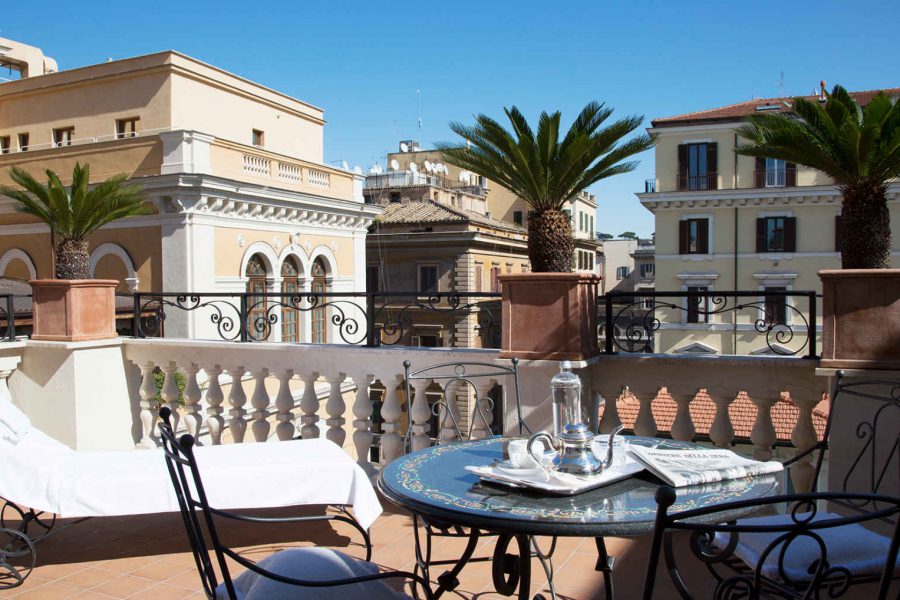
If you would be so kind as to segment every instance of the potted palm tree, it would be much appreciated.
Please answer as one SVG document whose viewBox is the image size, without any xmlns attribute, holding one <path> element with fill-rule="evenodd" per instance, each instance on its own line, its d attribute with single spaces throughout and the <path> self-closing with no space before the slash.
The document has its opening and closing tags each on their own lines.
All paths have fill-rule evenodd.
<svg viewBox="0 0 900 600">
<path fill-rule="evenodd" d="M 799 97 L 792 102 L 790 113 L 752 115 L 748 124 L 739 129 L 739 134 L 750 142 L 737 147 L 737 152 L 749 156 L 781 159 L 818 170 L 832 177 L 842 194 L 839 239 L 842 269 L 818 271 L 823 284 L 823 367 L 900 368 L 900 269 L 891 269 L 892 239 L 887 194 L 890 181 L 900 176 L 900 103 L 883 92 L 878 93 L 862 108 L 843 87 L 836 85 L 823 101 Z"/>
<path fill-rule="evenodd" d="M 532 273 L 501 275 L 503 302 L 502 355 L 538 359 L 581 359 L 597 354 L 596 303 L 598 276 L 572 273 L 574 245 L 571 216 L 563 210 L 567 203 L 581 191 L 602 179 L 633 170 L 639 163 L 629 158 L 654 146 L 651 136 L 641 134 L 625 139 L 641 125 L 643 116 L 631 116 L 606 124 L 613 110 L 596 101 L 586 105 L 564 136 L 560 140 L 560 113 L 541 113 L 536 133 L 516 107 L 504 109 L 512 131 L 486 115 L 477 115 L 473 127 L 451 122 L 450 128 L 467 142 L 463 144 L 437 144 L 445 161 L 482 176 L 510 190 L 529 204 L 528 223 L 528 250 Z"/>
<path fill-rule="evenodd" d="M 31 280 L 33 300 L 33 339 L 63 341 L 83 341 L 116 337 L 114 292 L 118 281 L 90 279 L 88 235 L 108 223 L 127 216 L 146 214 L 150 211 L 144 204 L 145 199 L 138 185 L 124 183 L 127 175 L 119 174 L 90 188 L 90 166 L 75 163 L 71 186 L 65 187 L 56 173 L 47 169 L 47 185 L 42 184 L 26 171 L 15 167 L 10 170 L 10 177 L 21 189 L 0 185 L 0 193 L 18 201 L 20 211 L 36 216 L 50 227 L 54 256 L 54 279 Z"/>
</svg>

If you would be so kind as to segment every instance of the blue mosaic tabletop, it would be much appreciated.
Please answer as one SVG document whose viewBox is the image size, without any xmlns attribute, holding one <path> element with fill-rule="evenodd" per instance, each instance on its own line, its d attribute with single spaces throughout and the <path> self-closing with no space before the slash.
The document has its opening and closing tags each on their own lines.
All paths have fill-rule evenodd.
<svg viewBox="0 0 900 600">
<path fill-rule="evenodd" d="M 651 531 L 656 511 L 655 492 L 662 482 L 647 472 L 628 479 L 573 496 L 553 496 L 534 491 L 482 482 L 477 475 L 467 472 L 465 466 L 487 465 L 503 457 L 506 440 L 496 438 L 435 446 L 400 457 L 385 467 L 378 480 L 379 489 L 392 501 L 436 522 L 500 531 L 523 533 L 564 535 L 638 535 Z M 674 512 L 732 501 L 772 496 L 777 490 L 776 476 L 737 479 L 677 489 L 677 501 L 670 511 Z M 697 444 L 652 438 L 625 436 L 628 443 L 672 449 L 697 447 Z"/>
</svg>

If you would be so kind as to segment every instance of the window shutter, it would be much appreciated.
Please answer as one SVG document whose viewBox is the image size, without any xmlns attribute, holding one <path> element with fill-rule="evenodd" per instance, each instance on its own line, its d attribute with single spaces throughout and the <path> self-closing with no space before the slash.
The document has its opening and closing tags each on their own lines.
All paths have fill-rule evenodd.
<svg viewBox="0 0 900 600">
<path fill-rule="evenodd" d="M 796 228 L 796 217 L 786 217 L 784 220 L 784 248 L 785 252 L 796 252 L 796 239 L 797 235 Z"/>
<path fill-rule="evenodd" d="M 756 218 L 756 252 L 763 253 L 767 251 L 766 228 L 766 218 Z"/>
<path fill-rule="evenodd" d="M 766 175 L 766 159 L 762 157 L 756 157 L 755 161 L 754 182 L 755 188 L 761 188 L 765 187 Z"/>
<path fill-rule="evenodd" d="M 788 187 L 793 187 L 797 185 L 796 180 L 796 163 L 786 162 L 785 165 L 785 185 Z"/>
<path fill-rule="evenodd" d="M 685 220 L 681 220 L 679 223 L 679 254 L 688 254 L 688 249 L 689 222 Z"/>
<path fill-rule="evenodd" d="M 678 183 L 677 188 L 678 190 L 687 189 L 688 161 L 688 147 L 685 143 L 678 146 Z"/>
<path fill-rule="evenodd" d="M 709 143 L 707 146 L 707 174 L 708 184 L 706 189 L 718 189 L 717 148 L 717 143 Z"/>
<path fill-rule="evenodd" d="M 840 252 L 841 250 L 841 231 L 842 215 L 835 215 L 835 224 L 834 231 L 835 235 L 834 240 L 834 245 L 835 251 Z"/>
<path fill-rule="evenodd" d="M 700 254 L 709 254 L 711 250 L 709 247 L 708 239 L 709 219 L 700 219 L 698 225 L 698 245 Z"/>
</svg>

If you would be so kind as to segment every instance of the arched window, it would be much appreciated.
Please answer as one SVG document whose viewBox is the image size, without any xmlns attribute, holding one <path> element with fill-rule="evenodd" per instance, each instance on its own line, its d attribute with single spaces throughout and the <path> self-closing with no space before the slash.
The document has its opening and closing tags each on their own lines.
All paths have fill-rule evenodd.
<svg viewBox="0 0 900 600">
<path fill-rule="evenodd" d="M 300 270 L 296 258 L 292 256 L 288 256 L 284 261 L 281 268 L 282 284 L 282 292 L 284 296 L 282 300 L 283 305 L 282 310 L 282 341 L 289 342 L 300 342 L 298 312 L 296 308 L 291 308 L 292 305 L 291 298 L 298 293 L 300 289 L 299 276 Z"/>
<path fill-rule="evenodd" d="M 327 343 L 327 310 L 325 306 L 326 300 L 324 295 L 326 291 L 326 268 L 323 260 L 320 256 L 313 263 L 311 271 L 311 291 L 314 295 L 318 294 L 316 307 L 312 310 L 311 319 L 311 339 L 312 343 Z"/>
<path fill-rule="evenodd" d="M 267 338 L 267 328 L 265 324 L 267 306 L 266 294 L 268 287 L 267 277 L 268 273 L 265 261 L 260 254 L 254 254 L 248 262 L 245 273 L 248 279 L 247 288 L 248 328 L 249 336 L 253 339 L 261 340 Z"/>
</svg>

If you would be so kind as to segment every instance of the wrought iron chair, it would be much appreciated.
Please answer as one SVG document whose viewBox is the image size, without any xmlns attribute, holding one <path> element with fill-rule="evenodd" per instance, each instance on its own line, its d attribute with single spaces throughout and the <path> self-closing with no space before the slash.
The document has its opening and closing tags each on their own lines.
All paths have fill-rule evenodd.
<svg viewBox="0 0 900 600">
<path fill-rule="evenodd" d="M 655 494 L 658 507 L 643 595 L 644 600 L 653 599 L 660 554 L 664 554 L 666 568 L 681 598 L 714 597 L 718 599 L 745 598 L 838 598 L 845 595 L 854 583 L 879 582 L 878 600 L 886 599 L 897 566 L 897 557 L 900 546 L 900 498 L 880 495 L 827 492 L 781 496 L 727 503 L 674 513 L 668 511 L 677 500 L 674 488 L 663 486 Z M 696 581 L 690 581 L 680 570 L 690 556 L 704 565 L 713 576 L 713 584 L 708 577 L 701 578 L 706 586 L 714 585 L 712 596 Z M 782 503 L 791 503 L 791 509 L 785 518 L 765 517 L 735 521 L 730 519 L 737 512 L 774 507 Z M 847 516 L 820 512 L 818 504 L 827 502 L 857 508 Z M 673 536 L 677 532 L 689 533 L 689 551 L 676 551 Z M 884 521 L 892 523 L 892 537 L 881 536 L 862 524 L 883 525 Z M 738 549 L 743 549 L 743 554 L 737 562 Z"/>
<path fill-rule="evenodd" d="M 334 598 L 361 597 L 379 599 L 396 599 L 399 594 L 384 583 L 387 578 L 407 578 L 421 586 L 427 599 L 432 599 L 429 583 L 416 574 L 398 571 L 381 573 L 375 564 L 358 560 L 339 552 L 320 548 L 297 548 L 280 551 L 255 564 L 221 543 L 216 524 L 217 518 L 268 524 L 316 520 L 322 517 L 300 517 L 280 518 L 256 517 L 215 509 L 209 505 L 193 450 L 195 441 L 191 435 L 184 435 L 177 439 L 171 427 L 169 407 L 160 408 L 160 429 L 166 463 L 175 491 L 194 559 L 207 597 L 211 599 L 245 600 L 296 597 Z M 248 570 L 232 580 L 226 557 Z M 334 515 L 335 520 L 346 520 Z"/>
</svg>

